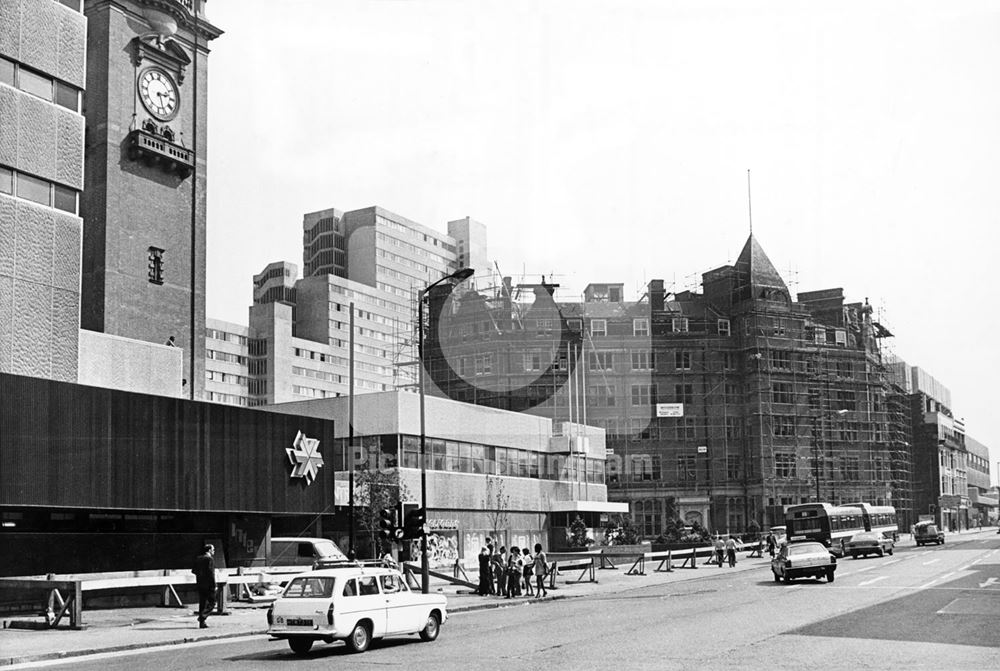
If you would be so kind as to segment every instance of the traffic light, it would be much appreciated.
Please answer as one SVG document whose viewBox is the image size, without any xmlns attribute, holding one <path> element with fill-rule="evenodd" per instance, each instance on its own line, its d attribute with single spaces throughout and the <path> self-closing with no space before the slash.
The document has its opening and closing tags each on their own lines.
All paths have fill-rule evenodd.
<svg viewBox="0 0 1000 671">
<path fill-rule="evenodd" d="M 414 539 L 421 538 L 425 532 L 426 517 L 426 513 L 425 509 L 419 508 L 407 512 L 403 523 L 403 539 Z"/>
<path fill-rule="evenodd" d="M 380 529 L 379 534 L 380 538 L 390 542 L 396 539 L 396 518 L 395 511 L 388 508 L 380 509 L 379 516 L 380 517 L 379 524 Z"/>
</svg>

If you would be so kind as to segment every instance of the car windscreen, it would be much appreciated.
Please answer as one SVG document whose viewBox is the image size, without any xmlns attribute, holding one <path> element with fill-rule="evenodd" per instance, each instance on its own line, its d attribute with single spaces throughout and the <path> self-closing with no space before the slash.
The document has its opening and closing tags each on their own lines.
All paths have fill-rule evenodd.
<svg viewBox="0 0 1000 671">
<path fill-rule="evenodd" d="M 811 543 L 812 544 L 796 545 L 790 546 L 788 552 L 789 555 L 798 555 L 818 553 L 827 551 L 826 548 L 819 544 Z"/>
<path fill-rule="evenodd" d="M 347 558 L 332 541 L 327 540 L 325 541 L 316 541 L 314 545 L 316 553 L 319 559 L 326 560 L 348 561 Z"/>
<path fill-rule="evenodd" d="M 286 598 L 330 598 L 333 593 L 335 579 L 332 577 L 299 577 L 292 580 L 288 586 L 283 596 Z"/>
</svg>

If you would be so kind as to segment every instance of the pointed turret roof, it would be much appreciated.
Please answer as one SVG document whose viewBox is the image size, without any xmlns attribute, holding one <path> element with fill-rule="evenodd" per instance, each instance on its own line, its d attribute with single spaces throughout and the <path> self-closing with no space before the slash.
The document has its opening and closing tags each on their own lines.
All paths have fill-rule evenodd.
<svg viewBox="0 0 1000 671">
<path fill-rule="evenodd" d="M 787 300 L 789 296 L 788 288 L 780 275 L 754 236 L 750 234 L 735 264 L 735 268 L 741 279 L 741 283 L 749 284 L 752 289 L 752 295 L 758 298 L 767 297 L 771 292 L 761 292 L 760 289 L 779 289 Z"/>
</svg>

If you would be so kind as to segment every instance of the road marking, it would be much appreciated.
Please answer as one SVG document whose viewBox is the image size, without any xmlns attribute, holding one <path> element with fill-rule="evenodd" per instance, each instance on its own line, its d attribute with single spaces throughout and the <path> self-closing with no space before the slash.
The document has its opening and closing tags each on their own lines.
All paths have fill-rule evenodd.
<svg viewBox="0 0 1000 671">
<path fill-rule="evenodd" d="M 955 574 L 954 572 L 950 572 L 939 577 L 919 587 L 918 589 L 924 589 L 928 587 L 938 581 L 943 580 Z"/>
<path fill-rule="evenodd" d="M 872 566 L 863 568 L 857 570 L 857 573 L 859 573 L 871 570 L 872 570 L 878 567 L 875 566 Z"/>
<path fill-rule="evenodd" d="M 935 558 L 937 559 L 933 559 L 927 562 L 924 562 L 923 565 L 929 565 L 937 562 L 940 561 L 940 558 Z"/>
<path fill-rule="evenodd" d="M 901 559 L 894 559 L 884 562 L 884 565 L 887 565 L 897 563 L 903 560 Z"/>
<path fill-rule="evenodd" d="M 994 577 L 990 577 L 984 582 L 979 584 L 979 588 L 985 588 L 989 587 L 994 584 L 1000 583 L 1000 579 Z"/>
<path fill-rule="evenodd" d="M 887 579 L 889 576 L 881 576 L 859 583 L 859 586 L 864 586 L 872 584 L 881 580 Z"/>
</svg>

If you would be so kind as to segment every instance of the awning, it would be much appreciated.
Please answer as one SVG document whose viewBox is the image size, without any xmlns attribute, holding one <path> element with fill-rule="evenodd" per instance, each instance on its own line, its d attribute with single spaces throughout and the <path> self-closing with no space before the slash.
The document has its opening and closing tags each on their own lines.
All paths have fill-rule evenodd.
<svg viewBox="0 0 1000 671">
<path fill-rule="evenodd" d="M 600 501 L 553 501 L 550 506 L 550 512 L 585 512 L 608 513 L 617 513 L 626 514 L 630 511 L 628 503 L 623 503 Z"/>
</svg>

